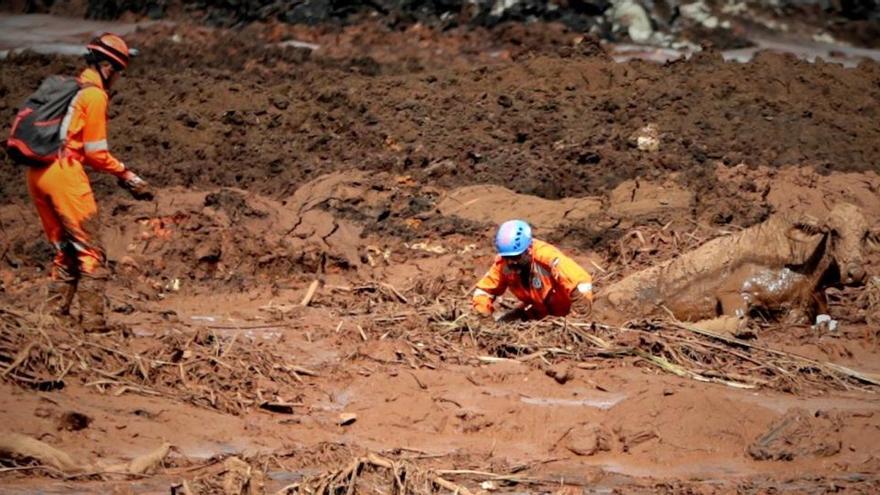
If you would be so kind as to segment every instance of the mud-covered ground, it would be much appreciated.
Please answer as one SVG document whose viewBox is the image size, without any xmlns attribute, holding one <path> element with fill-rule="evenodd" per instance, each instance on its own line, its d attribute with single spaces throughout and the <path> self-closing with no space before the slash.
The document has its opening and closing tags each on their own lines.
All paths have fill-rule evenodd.
<svg viewBox="0 0 880 495">
<path fill-rule="evenodd" d="M 880 255 L 866 252 L 867 285 L 828 291 L 838 331 L 761 321 L 751 347 L 705 338 L 665 322 L 609 328 L 589 325 L 585 315 L 533 325 L 496 325 L 467 317 L 470 288 L 492 260 L 491 235 L 497 223 L 513 216 L 530 219 L 538 235 L 558 243 L 594 274 L 598 291 L 620 277 L 788 209 L 821 215 L 838 201 L 854 202 L 873 223 L 880 217 L 880 106 L 880 64 L 865 62 L 852 69 L 767 53 L 747 64 L 727 63 L 711 51 L 668 65 L 612 62 L 596 42 L 556 25 L 531 24 L 439 32 L 420 26 L 400 30 L 366 24 L 337 29 L 253 25 L 235 32 L 188 26 L 147 28 L 131 37 L 144 51 L 112 97 L 110 143 L 115 153 L 159 189 L 155 203 L 132 202 L 108 177 L 92 176 L 102 213 L 103 234 L 113 275 L 109 296 L 114 333 L 84 336 L 43 314 L 50 254 L 25 191 L 21 168 L 0 167 L 0 309 L 3 431 L 31 436 L 72 455 L 78 467 L 65 475 L 35 458 L 1 457 L 3 486 L 18 492 L 167 493 L 172 485 L 201 493 L 245 493 L 231 478 L 249 479 L 252 493 L 316 483 L 368 453 L 381 455 L 358 469 L 364 493 L 394 482 L 383 458 L 442 492 L 433 475 L 475 491 L 730 493 L 876 492 L 880 486 L 876 453 L 880 415 L 877 387 L 844 371 L 879 373 Z M 77 71 L 78 60 L 19 54 L 0 63 L 0 114 L 10 120 L 18 103 L 46 74 Z M 133 475 L 129 461 L 164 444 L 174 444 L 161 463 Z M 271 45 L 293 39 L 319 45 L 317 50 Z"/>
</svg>

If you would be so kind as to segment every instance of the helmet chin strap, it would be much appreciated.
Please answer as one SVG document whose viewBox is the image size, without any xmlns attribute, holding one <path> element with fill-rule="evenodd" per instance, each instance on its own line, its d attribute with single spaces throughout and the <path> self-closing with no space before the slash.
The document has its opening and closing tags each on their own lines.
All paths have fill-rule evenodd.
<svg viewBox="0 0 880 495">
<path fill-rule="evenodd" d="M 112 82 L 113 72 L 114 74 L 114 69 L 111 67 L 101 66 L 99 63 L 98 70 L 99 74 L 101 78 L 105 90 L 109 90 Z M 105 75 L 105 71 L 109 71 L 109 75 Z"/>
<path fill-rule="evenodd" d="M 101 79 L 104 89 L 108 91 L 112 84 L 115 71 L 114 67 L 109 63 L 99 59 L 98 61 L 93 61 L 90 65 L 97 71 Z"/>
</svg>

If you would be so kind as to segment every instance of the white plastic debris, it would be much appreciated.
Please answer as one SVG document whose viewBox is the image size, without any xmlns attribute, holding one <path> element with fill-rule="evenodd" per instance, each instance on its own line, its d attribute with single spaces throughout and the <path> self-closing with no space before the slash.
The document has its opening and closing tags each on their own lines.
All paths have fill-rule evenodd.
<svg viewBox="0 0 880 495">
<path fill-rule="evenodd" d="M 831 332 L 836 332 L 838 327 L 838 321 L 831 318 L 831 316 L 827 314 L 820 314 L 816 316 L 816 321 L 813 327 L 815 329 L 823 329 L 827 330 Z"/>
<path fill-rule="evenodd" d="M 494 491 L 498 489 L 497 485 L 494 481 L 488 480 L 481 482 L 481 489 L 488 491 Z"/>
<path fill-rule="evenodd" d="M 649 41 L 653 33 L 650 20 L 646 11 L 641 5 L 631 0 L 624 0 L 616 2 L 612 14 L 614 23 L 620 26 L 626 27 L 631 40 L 636 43 L 644 43 Z"/>
<path fill-rule="evenodd" d="M 709 29 L 714 29 L 719 27 L 719 19 L 711 14 L 711 12 L 707 5 L 701 0 L 696 2 L 678 6 L 682 17 L 688 18 L 703 25 L 705 27 Z"/>
<path fill-rule="evenodd" d="M 834 37 L 828 33 L 822 32 L 823 33 L 814 34 L 812 37 L 813 41 L 820 43 L 829 44 L 833 44 L 837 42 Z"/>
<path fill-rule="evenodd" d="M 659 130 L 655 124 L 648 124 L 632 134 L 630 137 L 630 141 L 635 144 L 640 151 L 649 152 L 655 152 L 659 150 L 660 144 Z"/>
</svg>

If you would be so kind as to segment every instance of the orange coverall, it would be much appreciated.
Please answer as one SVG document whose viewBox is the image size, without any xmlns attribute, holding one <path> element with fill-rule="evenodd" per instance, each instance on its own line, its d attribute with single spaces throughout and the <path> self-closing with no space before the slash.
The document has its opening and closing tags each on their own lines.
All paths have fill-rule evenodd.
<svg viewBox="0 0 880 495">
<path fill-rule="evenodd" d="M 572 295 L 581 294 L 592 302 L 592 280 L 589 273 L 555 247 L 534 238 L 528 251 L 531 255 L 530 275 L 526 287 L 518 271 L 508 266 L 501 256 L 497 256 L 492 266 L 483 278 L 477 283 L 472 302 L 474 310 L 484 314 L 491 314 L 494 310 L 493 301 L 508 289 L 521 301 L 521 308 L 526 309 L 526 316 L 533 319 L 542 318 L 548 315 L 564 316 L 569 313 L 573 300 Z"/>
<path fill-rule="evenodd" d="M 96 227 L 93 223 L 97 214 L 97 206 L 83 164 L 87 164 L 93 169 L 122 177 L 126 170 L 125 166 L 109 152 L 107 141 L 107 121 L 108 97 L 99 74 L 96 70 L 89 68 L 83 71 L 79 78 L 80 82 L 87 85 L 75 97 L 62 124 L 61 133 L 66 137 L 57 159 L 50 166 L 39 168 L 29 166 L 26 173 L 29 192 L 36 206 L 44 229 L 49 240 L 57 249 L 53 265 L 53 279 L 67 280 L 78 278 L 80 274 L 93 275 L 104 265 L 104 253 L 96 234 Z"/>
</svg>

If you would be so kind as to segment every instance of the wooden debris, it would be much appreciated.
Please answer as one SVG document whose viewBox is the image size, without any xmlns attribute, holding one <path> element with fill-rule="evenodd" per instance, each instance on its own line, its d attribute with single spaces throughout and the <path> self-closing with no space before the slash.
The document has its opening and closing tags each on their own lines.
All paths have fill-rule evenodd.
<svg viewBox="0 0 880 495">
<path fill-rule="evenodd" d="M 276 413 L 285 414 L 294 414 L 294 406 L 302 404 L 289 403 L 277 401 L 275 402 L 270 402 L 262 402 L 259 407 L 267 411 Z"/>
<path fill-rule="evenodd" d="M 151 346 L 133 354 L 130 338 L 120 332 L 104 334 L 99 341 L 82 338 L 53 320 L 41 319 L 40 315 L 16 311 L 0 306 L 0 362 L 14 364 L 4 368 L 5 374 L 0 373 L 2 379 L 28 388 L 51 389 L 64 384 L 60 379 L 71 374 L 99 392 L 120 395 L 127 393 L 166 397 L 238 415 L 265 402 L 260 396 L 261 390 L 252 385 L 260 380 L 269 378 L 276 388 L 295 387 L 304 380 L 300 376 L 317 376 L 317 372 L 295 365 L 270 342 L 261 339 L 251 340 L 240 334 L 225 338 L 203 328 L 186 333 L 171 330 L 157 334 Z"/>
<path fill-rule="evenodd" d="M 855 370 L 829 362 L 822 362 L 765 347 L 728 335 L 708 331 L 672 320 L 635 321 L 621 327 L 581 321 L 575 318 L 549 318 L 539 321 L 487 325 L 472 324 L 470 318 L 458 312 L 450 312 L 448 317 L 432 313 L 428 318 L 432 323 L 431 334 L 405 333 L 405 338 L 411 341 L 432 343 L 424 348 L 447 360 L 457 358 L 462 365 L 475 360 L 486 363 L 509 362 L 524 362 L 531 359 L 540 359 L 543 368 L 565 359 L 577 368 L 596 369 L 603 359 L 632 359 L 685 378 L 743 389 L 770 388 L 792 392 L 805 387 L 815 390 L 875 390 L 880 384 L 880 375 Z M 474 349 L 479 355 L 467 355 L 462 346 Z"/>
<path fill-rule="evenodd" d="M 5 377 L 13 370 L 28 358 L 31 350 L 37 343 L 32 341 L 19 351 L 12 363 L 2 371 L 1 376 Z"/>
<path fill-rule="evenodd" d="M 15 433 L 0 434 L 0 457 L 8 457 L 22 459 L 33 459 L 42 465 L 51 467 L 63 473 L 70 474 L 83 472 L 85 467 L 76 462 L 66 453 L 48 444 L 29 436 Z"/>
<path fill-rule="evenodd" d="M 338 424 L 344 426 L 349 425 L 353 423 L 357 420 L 357 414 L 353 413 L 342 413 L 339 415 Z"/>
<path fill-rule="evenodd" d="M 172 448 L 171 443 L 165 442 L 156 449 L 148 453 L 133 459 L 129 462 L 125 470 L 128 474 L 146 474 L 152 472 L 161 465 L 165 458 L 170 452 Z"/>
<path fill-rule="evenodd" d="M 300 306 L 308 306 L 315 294 L 319 286 L 320 283 L 317 279 L 312 281 L 302 300 L 300 302 Z"/>
<path fill-rule="evenodd" d="M 224 462 L 225 473 L 223 477 L 222 487 L 224 495 L 255 495 L 263 493 L 263 474 L 260 470 L 253 469 L 251 465 L 244 461 L 236 457 L 229 457 Z"/>
<path fill-rule="evenodd" d="M 279 491 L 278 495 L 308 494 L 313 495 L 333 495 L 341 493 L 351 494 L 358 493 L 358 486 L 363 477 L 367 468 L 378 468 L 385 471 L 385 478 L 390 486 L 388 492 L 403 495 L 413 495 L 435 493 L 435 486 L 459 495 L 473 495 L 473 492 L 466 487 L 450 481 L 436 473 L 422 469 L 415 465 L 405 461 L 397 461 L 372 453 L 363 457 L 357 457 L 341 468 L 318 476 L 307 478 L 300 482 L 286 487 Z M 363 493 L 387 492 L 376 486 L 359 491 Z"/>
</svg>

